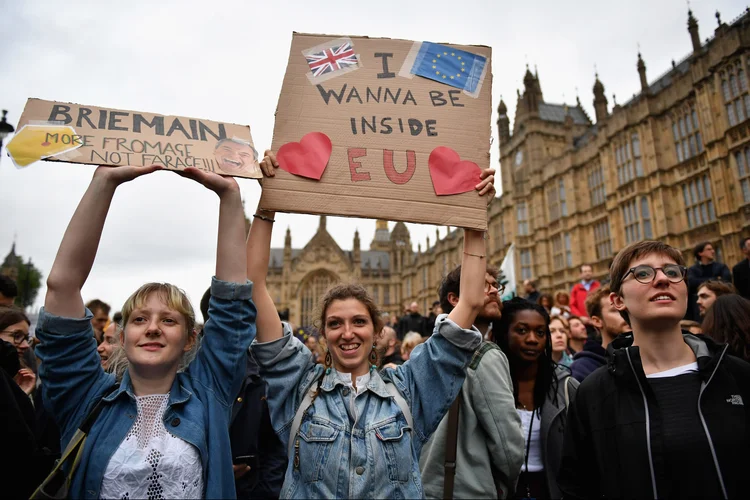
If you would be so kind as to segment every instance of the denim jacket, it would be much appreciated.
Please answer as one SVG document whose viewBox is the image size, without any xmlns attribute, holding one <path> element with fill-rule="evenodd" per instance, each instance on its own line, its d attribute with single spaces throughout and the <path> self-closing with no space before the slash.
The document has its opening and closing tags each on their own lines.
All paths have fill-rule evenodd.
<svg viewBox="0 0 750 500">
<path fill-rule="evenodd" d="M 185 371 L 177 374 L 170 390 L 168 406 L 163 417 L 164 425 L 170 433 L 193 445 L 200 454 L 206 498 L 236 498 L 228 429 L 233 401 L 242 383 L 245 372 L 246 350 L 254 338 L 256 309 L 251 299 L 253 283 L 239 284 L 220 281 L 214 278 L 211 285 L 210 319 L 205 325 L 203 342 L 196 357 Z M 104 407 L 86 439 L 81 462 L 73 478 L 69 493 L 70 498 L 98 499 L 103 476 L 110 459 L 131 428 L 138 412 L 131 380 L 127 371 L 117 389 L 110 393 L 116 379 L 102 370 L 90 321 L 93 315 L 87 308 L 85 318 L 65 318 L 46 313 L 42 308 L 35 336 L 42 340 L 36 351 L 42 362 L 40 373 L 45 404 L 55 418 L 60 428 L 64 448 L 93 406 L 104 394 L 108 394 L 103 400 Z"/>
<path fill-rule="evenodd" d="M 323 366 L 315 364 L 309 350 L 292 335 L 289 326 L 285 325 L 283 338 L 267 343 L 253 343 L 252 348 L 268 384 L 268 399 L 273 426 L 286 448 L 288 444 L 290 430 L 295 414 L 307 391 L 323 376 L 320 393 L 305 414 L 299 428 L 299 450 L 291 453 L 299 455 L 299 467 L 295 466 L 294 456 L 289 457 L 281 498 L 422 498 L 423 492 L 419 467 L 419 457 L 422 447 L 438 425 L 456 397 L 465 378 L 465 369 L 481 340 L 479 330 L 464 330 L 442 314 L 436 321 L 434 334 L 412 352 L 409 361 L 395 369 L 387 369 L 380 373 L 373 369 L 365 391 L 354 399 L 352 392 L 334 373 L 326 374 Z M 385 386 L 386 381 L 393 384 L 408 403 L 413 419 L 413 430 Z M 351 406 L 356 406 L 357 420 L 351 417 Z"/>
</svg>

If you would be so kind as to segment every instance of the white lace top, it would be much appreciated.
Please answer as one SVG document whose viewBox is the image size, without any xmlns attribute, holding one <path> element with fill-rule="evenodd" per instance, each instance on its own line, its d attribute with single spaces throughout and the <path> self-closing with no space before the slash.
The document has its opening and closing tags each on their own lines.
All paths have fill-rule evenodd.
<svg viewBox="0 0 750 500">
<path fill-rule="evenodd" d="M 192 445 L 168 432 L 163 422 L 163 416 L 168 404 L 169 394 L 136 397 L 137 407 L 137 417 L 131 429 L 111 458 L 105 471 L 100 493 L 100 498 L 119 499 L 151 499 L 174 498 L 197 499 L 203 497 L 203 471 L 198 451 Z"/>
</svg>

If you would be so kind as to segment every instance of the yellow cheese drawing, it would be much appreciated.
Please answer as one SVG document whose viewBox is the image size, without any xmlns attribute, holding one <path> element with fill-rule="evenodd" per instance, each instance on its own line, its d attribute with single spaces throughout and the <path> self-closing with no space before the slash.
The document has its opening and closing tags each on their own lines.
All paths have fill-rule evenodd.
<svg viewBox="0 0 750 500">
<path fill-rule="evenodd" d="M 7 145 L 6 149 L 14 162 L 19 167 L 25 167 L 37 161 L 65 153 L 76 149 L 82 146 L 82 140 L 73 127 L 62 125 L 45 124 L 39 125 L 27 124 L 18 131 Z"/>
</svg>

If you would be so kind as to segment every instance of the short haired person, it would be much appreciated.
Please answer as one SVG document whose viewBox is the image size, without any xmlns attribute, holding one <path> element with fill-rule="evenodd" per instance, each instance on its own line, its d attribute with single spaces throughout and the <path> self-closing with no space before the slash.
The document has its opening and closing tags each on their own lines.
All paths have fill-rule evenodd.
<svg viewBox="0 0 750 500">
<path fill-rule="evenodd" d="M 195 313 L 185 293 L 174 285 L 150 282 L 140 287 L 125 301 L 120 339 L 129 364 L 120 383 L 115 383 L 115 376 L 103 370 L 93 337 L 92 312 L 85 307 L 80 293 L 95 261 L 103 227 L 115 192 L 120 185 L 157 170 L 161 167 L 98 167 L 69 224 L 48 277 L 45 304 L 38 319 L 36 335 L 42 342 L 37 346 L 45 405 L 59 425 L 64 447 L 97 404 L 102 409 L 88 432 L 67 494 L 72 498 L 144 498 L 157 495 L 167 498 L 232 498 L 236 496 L 229 439 L 230 407 L 244 377 L 245 353 L 255 335 L 255 308 L 251 300 L 252 284 L 247 281 L 244 248 L 245 224 L 240 189 L 234 179 L 189 167 L 179 174 L 195 180 L 219 196 L 219 213 L 215 276 L 212 281 L 211 318 L 206 324 L 204 340 L 195 358 L 184 371 L 177 372 L 183 358 L 196 342 Z M 162 205 L 178 194 L 179 185 L 172 185 L 160 196 Z M 160 228 L 149 231 L 147 221 L 137 221 L 144 239 L 161 232 Z"/>
<path fill-rule="evenodd" d="M 642 241 L 627 246 L 617 254 L 611 269 L 610 300 L 632 327 L 632 334 L 619 336 L 610 347 L 610 362 L 587 377 L 579 388 L 577 398 L 569 409 L 563 458 L 558 482 L 565 498 L 742 498 L 750 487 L 750 456 L 747 452 L 750 442 L 750 414 L 745 402 L 750 401 L 750 364 L 727 354 L 727 345 L 716 344 L 711 338 L 681 332 L 680 323 L 686 310 L 688 293 L 681 251 L 662 242 Z"/>
<path fill-rule="evenodd" d="M 449 314 L 438 317 L 433 335 L 415 349 L 410 360 L 394 369 L 377 370 L 377 339 L 382 333 L 382 314 L 364 286 L 356 284 L 336 284 L 320 298 L 319 333 L 328 341 L 324 366 L 315 364 L 308 350 L 292 335 L 288 324 L 282 324 L 266 284 L 274 212 L 258 210 L 250 231 L 246 253 L 256 257 L 248 270 L 254 283 L 253 297 L 258 307 L 258 337 L 251 347 L 269 387 L 268 402 L 274 428 L 287 449 L 289 461 L 281 494 L 281 498 L 417 498 L 423 495 L 419 456 L 426 441 L 435 430 L 457 395 L 466 376 L 466 370 L 483 335 L 472 325 L 486 302 L 485 285 L 486 261 L 484 233 L 465 229 L 459 302 Z M 493 195 L 494 170 L 486 169 L 480 173 L 481 181 L 475 187 L 478 196 Z M 279 166 L 271 150 L 263 160 Z"/>
<path fill-rule="evenodd" d="M 376 344 L 379 351 L 379 359 L 381 364 L 381 368 L 389 366 L 395 367 L 404 363 L 404 361 L 401 356 L 399 342 L 397 338 L 395 330 L 391 326 L 384 325 L 383 328 L 381 337 L 377 339 Z"/>
<path fill-rule="evenodd" d="M 421 315 L 419 311 L 419 306 L 416 301 L 410 303 L 404 316 L 400 319 L 396 329 L 399 340 L 403 341 L 405 335 L 409 332 L 416 332 L 420 333 L 424 332 L 427 318 Z"/>
<path fill-rule="evenodd" d="M 214 154 L 219 167 L 224 174 L 229 175 L 236 175 L 240 174 L 251 175 L 255 175 L 260 174 L 260 169 L 256 164 L 258 157 L 257 153 L 250 143 L 241 139 L 235 138 L 226 138 L 218 141 L 215 147 Z"/>
<path fill-rule="evenodd" d="M 589 338 L 587 327 L 582 318 L 572 315 L 568 318 L 569 330 L 570 332 L 568 345 L 573 354 L 580 352 L 584 349 L 585 344 Z"/>
<path fill-rule="evenodd" d="M 736 294 L 736 289 L 731 282 L 727 282 L 719 280 L 707 280 L 698 287 L 697 294 L 697 299 L 696 303 L 698 307 L 700 318 L 705 317 L 707 310 L 711 307 L 719 296 L 731 294 Z"/>
<path fill-rule="evenodd" d="M 102 342 L 104 330 L 108 325 L 110 321 L 109 316 L 111 309 L 110 305 L 98 299 L 93 299 L 84 306 L 91 311 L 93 315 L 91 321 L 94 332 L 94 335 L 98 344 Z"/>
<path fill-rule="evenodd" d="M 18 289 L 16 284 L 14 280 L 8 276 L 0 275 L 0 306 L 12 306 L 14 303 L 14 301 L 18 294 Z"/>
<path fill-rule="evenodd" d="M 523 283 L 525 294 L 524 298 L 530 302 L 537 303 L 541 294 L 537 289 L 536 281 L 531 279 L 526 279 Z"/>
<path fill-rule="evenodd" d="M 422 335 L 425 337 L 429 337 L 433 332 L 436 319 L 439 314 L 442 314 L 442 310 L 440 306 L 440 301 L 434 301 L 431 306 L 429 315 L 425 318 L 425 326 Z"/>
<path fill-rule="evenodd" d="M 750 237 L 745 237 L 740 240 L 740 248 L 745 258 L 743 259 L 733 267 L 732 272 L 733 282 L 737 290 L 738 294 L 747 299 L 750 299 Z"/>
<path fill-rule="evenodd" d="M 583 350 L 575 354 L 571 368 L 573 377 L 579 381 L 583 381 L 589 375 L 598 368 L 605 365 L 607 361 L 607 349 L 613 340 L 623 333 L 630 331 L 630 327 L 614 306 L 610 298 L 611 291 L 609 286 L 604 286 L 595 290 L 586 300 L 586 309 L 592 325 L 597 331 L 602 340 L 588 339 L 584 345 Z"/>
<path fill-rule="evenodd" d="M 729 268 L 724 264 L 716 261 L 716 253 L 712 243 L 705 241 L 696 245 L 692 252 L 697 262 L 688 269 L 686 281 L 687 281 L 689 297 L 688 302 L 688 307 L 685 319 L 691 319 L 696 321 L 700 321 L 701 314 L 697 302 L 697 293 L 701 284 L 708 280 L 720 280 L 731 284 L 732 277 Z"/>
<path fill-rule="evenodd" d="M 588 317 L 585 302 L 589 294 L 601 286 L 600 282 L 593 278 L 593 269 L 591 265 L 587 264 L 582 264 L 579 269 L 580 273 L 580 281 L 572 287 L 570 295 L 570 310 L 572 314 L 584 319 L 584 323 Z"/>
<path fill-rule="evenodd" d="M 444 417 L 434 434 L 423 448 L 420 466 L 423 478 L 424 494 L 425 498 L 444 498 L 445 470 L 446 455 L 451 431 L 457 436 L 454 484 L 451 498 L 505 498 L 512 493 L 523 460 L 523 438 L 520 418 L 515 411 L 513 388 L 506 356 L 496 344 L 485 339 L 477 350 L 466 372 L 466 378 L 458 396 L 458 427 L 452 430 L 449 423 L 450 415 Z M 500 296 L 505 289 L 497 280 L 499 272 L 494 267 L 488 267 L 485 277 L 485 305 L 473 324 L 484 336 L 491 331 L 491 324 L 500 320 L 503 311 Z M 452 311 L 459 299 L 459 284 L 461 280 L 461 265 L 450 272 L 442 281 L 439 290 L 441 306 L 444 311 Z"/>
</svg>

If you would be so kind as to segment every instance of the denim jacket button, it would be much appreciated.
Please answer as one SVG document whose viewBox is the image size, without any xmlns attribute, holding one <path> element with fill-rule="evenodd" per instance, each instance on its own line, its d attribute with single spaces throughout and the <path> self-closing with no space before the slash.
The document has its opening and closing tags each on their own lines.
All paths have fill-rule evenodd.
<svg viewBox="0 0 750 500">
<path fill-rule="evenodd" d="M 357 466 L 355 470 L 356 474 L 361 475 L 364 473 L 364 467 L 360 466 Z"/>
<path fill-rule="evenodd" d="M 342 394 L 345 396 L 348 396 L 350 391 L 348 387 L 347 389 L 346 387 L 342 390 Z"/>
<path fill-rule="evenodd" d="M 179 418 L 175 418 L 171 420 L 171 425 L 174 427 L 179 426 L 180 423 L 180 419 Z"/>
</svg>

